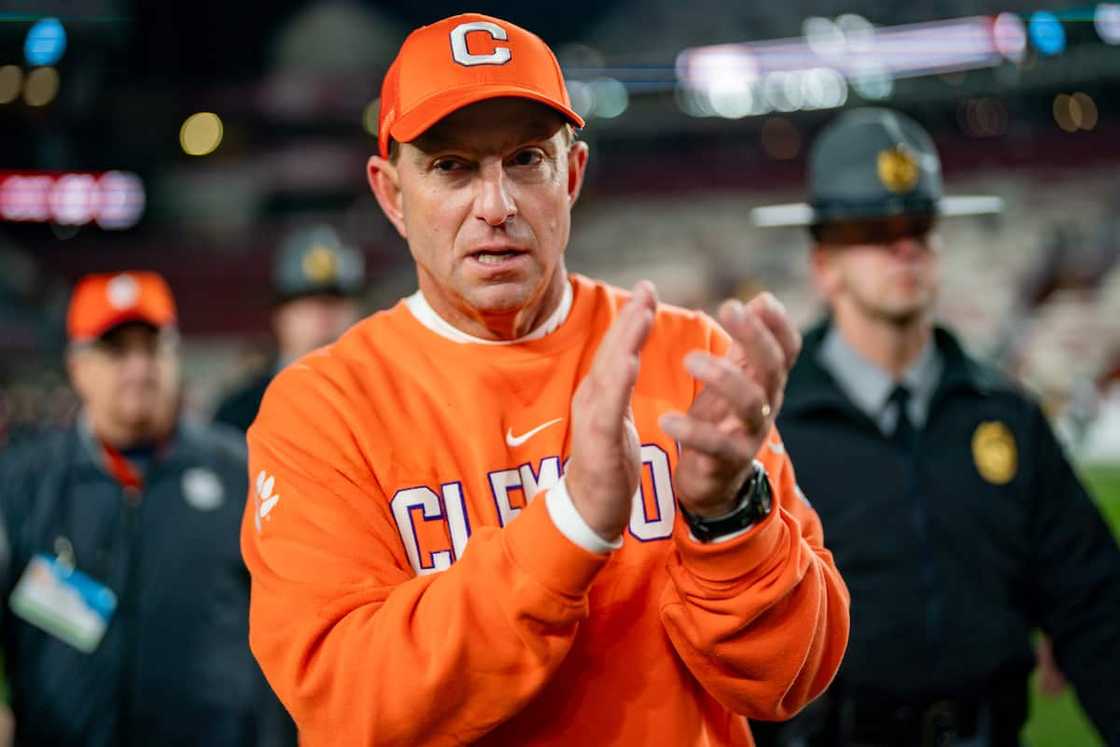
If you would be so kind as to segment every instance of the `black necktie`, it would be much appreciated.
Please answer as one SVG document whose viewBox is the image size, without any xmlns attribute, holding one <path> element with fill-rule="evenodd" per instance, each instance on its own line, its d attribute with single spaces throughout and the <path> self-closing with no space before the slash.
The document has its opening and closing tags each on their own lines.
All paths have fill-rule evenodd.
<svg viewBox="0 0 1120 747">
<path fill-rule="evenodd" d="M 910 418 L 908 406 L 911 395 L 909 389 L 902 385 L 897 385 L 891 393 L 888 401 L 892 404 L 897 414 L 896 424 L 891 437 L 893 442 L 902 448 L 908 451 L 912 449 L 914 445 L 916 431 Z"/>
</svg>

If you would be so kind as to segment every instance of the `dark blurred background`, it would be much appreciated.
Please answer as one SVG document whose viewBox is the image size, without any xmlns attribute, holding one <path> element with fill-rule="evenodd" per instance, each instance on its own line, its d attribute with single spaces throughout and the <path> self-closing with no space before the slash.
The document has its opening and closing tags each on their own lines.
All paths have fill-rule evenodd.
<svg viewBox="0 0 1120 747">
<path fill-rule="evenodd" d="M 1120 341 L 1120 284 L 1111 271 L 1117 255 L 1120 140 L 1120 5 L 941 2 L 772 3 L 732 6 L 713 0 L 687 2 L 572 2 L 546 7 L 492 1 L 471 6 L 535 29 L 559 51 L 577 108 L 588 115 L 593 162 L 570 250 L 572 268 L 625 281 L 639 272 L 653 276 L 668 299 L 702 307 L 720 296 L 768 287 L 782 294 L 804 322 L 818 311 L 805 281 L 805 238 L 797 231 L 758 231 L 746 220 L 750 205 L 801 196 L 805 151 L 815 132 L 843 107 L 880 103 L 908 111 L 932 131 L 943 154 L 948 191 L 998 193 L 1007 205 L 1000 217 L 944 224 L 948 273 L 943 311 L 979 348 L 1021 375 L 1084 432 L 1115 372 Z M 329 223 L 367 256 L 370 310 L 394 302 L 413 282 L 404 246 L 380 215 L 365 185 L 364 162 L 374 147 L 379 80 L 408 29 L 459 10 L 455 4 L 279 0 L 267 9 L 210 0 L 175 3 L 60 0 L 0 4 L 0 378 L 0 423 L 24 419 L 33 400 L 52 418 L 68 411 L 59 370 L 62 312 L 69 283 L 84 272 L 144 267 L 164 272 L 179 298 L 190 375 L 190 406 L 204 413 L 267 340 L 272 252 L 287 232 L 307 223 Z"/>
</svg>

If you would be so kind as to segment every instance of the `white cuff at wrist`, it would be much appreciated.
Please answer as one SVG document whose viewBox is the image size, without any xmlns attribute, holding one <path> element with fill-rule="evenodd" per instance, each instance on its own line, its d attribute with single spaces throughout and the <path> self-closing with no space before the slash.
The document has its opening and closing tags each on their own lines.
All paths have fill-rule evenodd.
<svg viewBox="0 0 1120 747">
<path fill-rule="evenodd" d="M 622 547 L 623 540 L 621 535 L 613 541 L 606 541 L 590 527 L 575 507 L 567 490 L 565 480 L 561 478 L 559 482 L 548 491 L 545 497 L 546 506 L 551 519 L 558 530 L 573 543 L 592 553 L 605 554 Z"/>
</svg>

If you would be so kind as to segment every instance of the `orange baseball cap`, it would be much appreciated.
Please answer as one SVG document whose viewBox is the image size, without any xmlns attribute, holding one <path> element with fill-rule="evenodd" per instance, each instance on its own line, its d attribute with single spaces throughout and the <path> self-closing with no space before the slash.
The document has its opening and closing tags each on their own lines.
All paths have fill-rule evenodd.
<svg viewBox="0 0 1120 747">
<path fill-rule="evenodd" d="M 380 155 L 388 158 L 390 137 L 399 142 L 410 142 L 450 113 L 475 102 L 498 97 L 526 98 L 552 107 L 578 128 L 584 126 L 584 120 L 573 110 L 558 61 L 546 43 L 536 35 L 509 22 L 481 14 L 469 13 L 454 16 L 415 30 L 406 38 L 385 76 L 382 87 L 378 134 Z"/>
<path fill-rule="evenodd" d="M 175 325 L 177 320 L 175 304 L 171 291 L 163 277 L 156 273 L 143 271 L 129 271 L 120 273 L 88 275 L 79 280 L 73 292 L 69 306 L 67 324 L 69 339 L 74 342 L 84 342 L 97 339 L 116 326 L 129 322 L 145 322 L 157 328 Z"/>
</svg>

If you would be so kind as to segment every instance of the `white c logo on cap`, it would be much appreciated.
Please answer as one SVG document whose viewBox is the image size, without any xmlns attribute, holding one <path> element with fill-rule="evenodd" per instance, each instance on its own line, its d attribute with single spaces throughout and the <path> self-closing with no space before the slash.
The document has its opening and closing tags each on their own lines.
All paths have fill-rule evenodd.
<svg viewBox="0 0 1120 747">
<path fill-rule="evenodd" d="M 488 64 L 499 65 L 507 63 L 511 58 L 511 50 L 507 47 L 498 46 L 493 53 L 486 55 L 476 55 L 469 52 L 466 41 L 466 35 L 473 31 L 485 31 L 495 40 L 505 41 L 509 38 L 506 30 L 493 23 L 482 21 L 459 24 L 450 33 L 451 46 L 454 60 L 462 65 L 469 66 Z"/>
<path fill-rule="evenodd" d="M 118 310 L 130 308 L 137 303 L 140 292 L 138 282 L 129 274 L 119 274 L 109 281 L 106 288 L 107 299 L 112 307 Z"/>
</svg>

